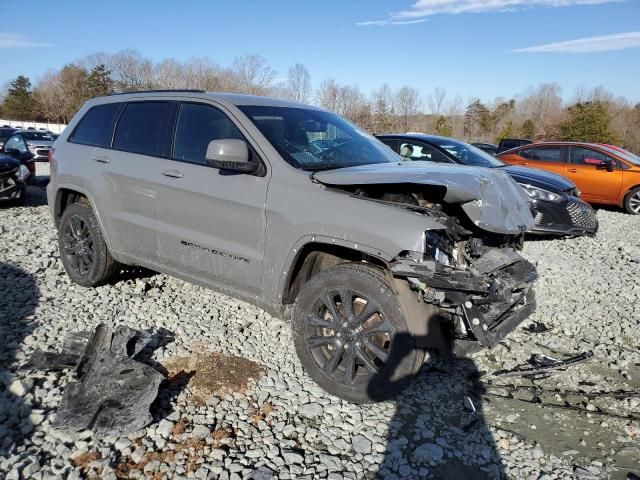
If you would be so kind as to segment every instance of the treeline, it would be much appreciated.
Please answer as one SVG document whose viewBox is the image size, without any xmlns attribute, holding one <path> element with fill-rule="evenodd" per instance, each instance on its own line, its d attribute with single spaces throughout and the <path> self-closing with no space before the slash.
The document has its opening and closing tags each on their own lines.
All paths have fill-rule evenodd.
<svg viewBox="0 0 640 480">
<path fill-rule="evenodd" d="M 421 92 L 408 85 L 395 90 L 386 84 L 367 94 L 356 85 L 343 85 L 332 79 L 324 79 L 313 91 L 310 73 L 303 64 L 296 64 L 289 69 L 285 79 L 280 78 L 264 57 L 249 55 L 235 59 L 229 66 L 223 67 L 208 58 L 197 58 L 183 62 L 168 58 L 156 64 L 135 51 L 127 50 L 114 53 L 95 53 L 65 66 L 59 70 L 46 72 L 34 86 L 27 77 L 19 76 L 9 84 L 0 107 L 0 115 L 8 119 L 67 123 L 86 99 L 112 93 L 150 89 L 198 89 L 221 92 L 233 92 L 281 97 L 305 103 L 314 103 L 348 118 L 370 132 L 379 133 L 417 131 L 493 143 L 504 137 L 521 137 L 542 140 L 573 140 L 616 143 L 636 152 L 640 152 L 640 104 L 633 104 L 623 97 L 616 97 L 601 87 L 588 91 L 582 89 L 576 92 L 569 103 L 564 103 L 560 86 L 554 83 L 542 84 L 512 98 L 497 98 L 487 103 L 475 98 L 465 102 L 460 96 L 450 96 L 443 87 L 435 87 L 431 92 Z"/>
</svg>

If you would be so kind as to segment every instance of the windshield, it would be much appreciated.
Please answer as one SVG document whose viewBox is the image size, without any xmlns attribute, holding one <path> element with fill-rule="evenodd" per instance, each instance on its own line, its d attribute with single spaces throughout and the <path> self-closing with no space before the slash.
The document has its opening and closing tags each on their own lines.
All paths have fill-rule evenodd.
<svg viewBox="0 0 640 480">
<path fill-rule="evenodd" d="M 51 136 L 45 132 L 31 131 L 26 131 L 22 133 L 24 134 L 23 135 L 26 140 L 30 140 L 51 141 L 53 140 Z"/>
<path fill-rule="evenodd" d="M 504 166 L 504 163 L 486 152 L 472 145 L 463 142 L 448 138 L 430 137 L 429 141 L 453 155 L 464 164 L 470 166 L 476 166 L 492 168 Z"/>
<path fill-rule="evenodd" d="M 286 161 L 296 168 L 310 171 L 314 171 L 370 164 L 396 162 L 400 160 L 396 154 L 378 140 L 337 115 L 319 110 L 285 107 L 261 106 L 239 106 Z"/>
<path fill-rule="evenodd" d="M 636 155 L 631 152 L 620 147 L 616 147 L 605 145 L 599 145 L 600 148 L 621 158 L 624 160 L 629 162 L 635 165 L 640 165 L 640 157 Z"/>
</svg>

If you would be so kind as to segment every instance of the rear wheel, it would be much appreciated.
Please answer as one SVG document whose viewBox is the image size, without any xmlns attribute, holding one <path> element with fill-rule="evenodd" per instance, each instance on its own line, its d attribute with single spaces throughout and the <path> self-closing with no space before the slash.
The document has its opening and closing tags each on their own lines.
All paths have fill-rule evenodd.
<svg viewBox="0 0 640 480">
<path fill-rule="evenodd" d="M 338 265 L 314 276 L 304 285 L 295 302 L 292 322 L 296 352 L 306 372 L 323 388 L 331 394 L 352 402 L 368 402 L 384 400 L 403 388 L 420 367 L 424 359 L 425 352 L 415 348 L 415 339 L 410 333 L 396 295 L 383 275 L 375 269 L 359 263 Z"/>
<path fill-rule="evenodd" d="M 83 203 L 75 203 L 66 208 L 61 218 L 59 228 L 58 237 L 60 254 L 64 268 L 69 276 L 75 283 L 87 287 L 93 287 L 106 283 L 114 274 L 118 265 L 109 252 L 96 218 L 90 205 Z"/>
<path fill-rule="evenodd" d="M 628 193 L 625 199 L 624 206 L 626 210 L 629 214 L 637 215 L 640 214 L 640 187 L 636 187 Z"/>
</svg>

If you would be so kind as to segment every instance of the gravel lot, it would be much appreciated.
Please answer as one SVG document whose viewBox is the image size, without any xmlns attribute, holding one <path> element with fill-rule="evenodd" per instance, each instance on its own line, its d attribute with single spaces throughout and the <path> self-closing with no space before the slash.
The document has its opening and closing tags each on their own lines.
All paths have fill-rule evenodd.
<svg viewBox="0 0 640 480">
<path fill-rule="evenodd" d="M 431 358 L 411 387 L 393 401 L 367 406 L 350 405 L 324 393 L 303 373 L 294 352 L 288 323 L 245 303 L 163 275 L 135 271 L 127 273 L 115 284 L 88 291 L 71 283 L 63 271 L 57 251 L 56 233 L 45 204 L 44 190 L 31 186 L 28 206 L 0 210 L 0 384 L 0 479 L 32 478 L 257 478 L 528 478 L 636 478 L 629 471 L 640 476 L 640 396 L 603 396 L 601 392 L 640 391 L 640 249 L 638 238 L 640 219 L 613 210 L 598 210 L 601 229 L 596 238 L 529 241 L 525 248 L 526 257 L 539 263 L 538 310 L 532 320 L 543 322 L 553 330 L 535 335 L 521 328 L 496 348 L 450 364 Z M 157 331 L 162 328 L 173 333 L 174 340 L 156 349 L 152 359 L 169 367 L 188 357 L 230 375 L 228 384 L 208 386 L 217 394 L 203 399 L 195 383 L 183 388 L 176 381 L 163 387 L 153 411 L 156 422 L 129 437 L 94 439 L 90 434 L 72 438 L 50 428 L 69 373 L 17 371 L 34 349 L 57 350 L 66 334 L 91 329 L 101 322 Z M 543 379 L 495 378 L 492 373 L 525 363 L 534 352 L 558 357 L 593 350 L 594 359 Z M 473 399 L 477 412 L 472 414 L 463 404 L 465 395 Z M 252 368 L 232 370 L 242 356 Z"/>
</svg>

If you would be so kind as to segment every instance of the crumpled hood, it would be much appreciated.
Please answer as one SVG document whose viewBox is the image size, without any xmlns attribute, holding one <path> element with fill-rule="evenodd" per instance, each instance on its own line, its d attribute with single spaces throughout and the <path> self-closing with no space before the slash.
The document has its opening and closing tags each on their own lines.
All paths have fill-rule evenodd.
<svg viewBox="0 0 640 480">
<path fill-rule="evenodd" d="M 480 228 L 496 233 L 509 234 L 517 234 L 534 226 L 534 220 L 531 214 L 528 197 L 522 188 L 506 173 L 496 169 L 458 165 L 436 164 L 429 162 L 412 161 L 406 162 L 372 164 L 317 172 L 313 175 L 314 179 L 323 184 L 336 186 L 386 184 L 404 184 L 429 185 L 446 187 L 445 202 L 452 204 L 459 204 L 472 222 Z"/>
</svg>

